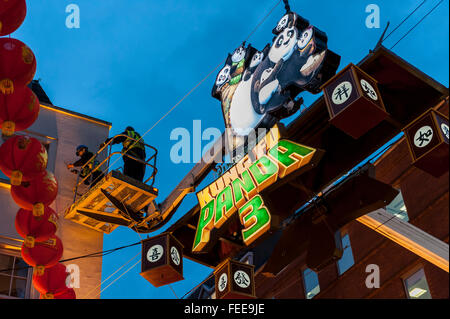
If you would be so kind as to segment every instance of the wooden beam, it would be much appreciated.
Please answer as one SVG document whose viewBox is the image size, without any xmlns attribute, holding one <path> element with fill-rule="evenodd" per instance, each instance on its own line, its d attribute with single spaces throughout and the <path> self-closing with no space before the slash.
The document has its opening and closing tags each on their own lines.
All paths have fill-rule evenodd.
<svg viewBox="0 0 450 319">
<path fill-rule="evenodd" d="M 400 219 L 389 213 L 384 209 L 379 209 L 357 219 L 361 223 L 377 232 L 435 265 L 449 273 L 449 245 L 411 224 Z"/>
</svg>

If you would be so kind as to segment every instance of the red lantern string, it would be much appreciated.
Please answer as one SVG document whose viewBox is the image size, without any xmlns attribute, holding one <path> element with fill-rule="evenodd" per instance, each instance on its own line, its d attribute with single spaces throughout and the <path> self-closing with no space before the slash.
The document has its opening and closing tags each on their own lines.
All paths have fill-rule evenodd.
<svg viewBox="0 0 450 319">
<path fill-rule="evenodd" d="M 32 125 L 36 120 L 39 114 L 40 106 L 38 98 L 30 88 L 25 86 L 23 87 L 16 87 L 14 93 L 8 95 L 0 93 L 0 127 L 2 130 L 2 134 L 6 136 L 12 136 L 17 131 L 23 131 Z"/>
<path fill-rule="evenodd" d="M 45 269 L 56 265 L 61 258 L 63 253 L 63 246 L 61 241 L 58 236 L 53 236 L 45 242 L 39 243 L 35 243 L 34 247 L 30 248 L 25 245 L 25 243 L 22 245 L 21 254 L 24 261 L 29 265 L 35 268 L 36 274 L 38 276 L 44 275 Z"/>
<path fill-rule="evenodd" d="M 58 190 L 58 185 L 53 173 L 46 171 L 46 173 L 28 182 L 22 182 L 22 184 L 18 186 L 12 185 L 10 191 L 13 199 L 20 208 L 33 211 L 33 216 L 42 216 L 44 213 L 45 207 L 51 205 L 56 198 Z"/>
<path fill-rule="evenodd" d="M 39 293 L 43 295 L 49 294 L 56 295 L 65 292 L 67 288 L 67 278 L 71 274 L 67 272 L 66 266 L 58 262 L 55 266 L 45 269 L 44 273 L 41 277 L 36 274 L 33 275 L 33 284 L 35 288 Z"/>
<path fill-rule="evenodd" d="M 4 94 L 12 94 L 14 91 L 14 87 L 25 86 L 31 82 L 36 72 L 36 60 L 34 54 L 29 47 L 19 40 L 11 38 L 0 38 L 0 92 Z"/>
<path fill-rule="evenodd" d="M 17 212 L 15 221 L 15 225 L 17 232 L 21 237 L 25 239 L 24 245 L 29 248 L 33 248 L 36 242 L 42 242 L 46 241 L 56 233 L 57 227 L 57 216 L 54 210 L 49 207 L 46 207 L 43 216 L 38 216 L 40 217 L 33 216 L 32 212 L 27 210 L 21 209 Z"/>
<path fill-rule="evenodd" d="M 8 35 L 18 29 L 23 22 L 26 16 L 27 8 L 25 0 L 11 0 L 7 1 L 0 1 L 0 36 Z"/>
<path fill-rule="evenodd" d="M 30 181 L 45 173 L 48 160 L 47 150 L 37 139 L 26 136 L 15 136 L 10 138 L 0 146 L 0 170 L 7 176 L 11 178 L 11 184 L 16 186 L 21 185 L 22 181 Z"/>
<path fill-rule="evenodd" d="M 40 299 L 77 299 L 74 289 L 67 287 L 66 282 L 68 274 L 64 265 L 58 263 L 63 253 L 63 246 L 61 241 L 55 234 L 57 227 L 57 215 L 49 206 L 56 198 L 58 189 L 56 179 L 51 172 L 46 171 L 47 163 L 47 151 L 37 139 L 21 136 L 14 136 L 0 146 L 0 168 L 11 180 L 11 196 L 22 209 L 17 212 L 15 226 L 19 235 L 25 239 L 21 251 L 23 260 L 29 265 L 36 268 L 33 277 L 33 284 L 40 294 Z M 34 77 L 36 70 L 36 60 L 33 52 L 21 41 L 11 38 L 11 34 L 22 24 L 26 16 L 27 8 L 25 0 L 0 1 L 0 36 L 9 35 L 5 38 L 0 38 L 0 126 L 3 135 L 8 137 L 13 136 L 15 132 L 25 130 L 35 122 L 39 113 L 40 104 L 38 98 L 27 86 Z"/>
</svg>

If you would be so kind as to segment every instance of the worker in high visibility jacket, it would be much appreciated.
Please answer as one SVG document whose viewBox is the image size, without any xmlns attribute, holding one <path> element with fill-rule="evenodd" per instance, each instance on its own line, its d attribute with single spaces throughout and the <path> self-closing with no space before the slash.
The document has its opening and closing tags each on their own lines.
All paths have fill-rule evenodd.
<svg viewBox="0 0 450 319">
<path fill-rule="evenodd" d="M 76 154 L 80 159 L 71 164 L 68 164 L 67 167 L 69 169 L 73 169 L 76 167 L 81 167 L 81 171 L 79 176 L 83 179 L 89 175 L 91 175 L 84 182 L 84 184 L 94 186 L 103 176 L 103 172 L 98 168 L 99 163 L 95 158 L 93 153 L 89 151 L 88 147 L 84 145 L 79 145 L 76 149 Z M 71 172 L 77 173 L 79 172 L 75 170 Z"/>
<path fill-rule="evenodd" d="M 135 131 L 133 127 L 128 126 L 123 133 L 116 137 L 112 138 L 108 138 L 100 147 L 101 148 L 106 144 L 112 140 L 111 144 L 117 144 L 122 143 L 124 155 L 123 157 L 124 165 L 124 174 L 132 178 L 142 182 L 144 178 L 146 166 L 143 162 L 145 162 L 146 158 L 145 146 L 144 141 L 139 134 Z M 137 161 L 129 157 L 129 156 L 133 157 L 142 161 L 142 162 Z"/>
</svg>

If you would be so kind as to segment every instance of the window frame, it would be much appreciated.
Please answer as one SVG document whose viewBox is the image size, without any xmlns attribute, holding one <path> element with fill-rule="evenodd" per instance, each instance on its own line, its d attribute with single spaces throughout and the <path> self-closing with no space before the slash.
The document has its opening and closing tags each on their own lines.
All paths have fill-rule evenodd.
<svg viewBox="0 0 450 319">
<path fill-rule="evenodd" d="M 342 245 L 343 253 L 342 257 L 338 260 L 336 262 L 337 271 L 338 277 L 342 276 L 344 274 L 349 270 L 355 265 L 355 258 L 352 247 L 350 236 L 348 230 L 342 230 L 340 235 L 341 237 L 341 241 Z M 352 261 L 352 265 L 348 267 L 345 271 L 341 272 L 340 263 L 342 260 L 344 256 L 345 252 L 345 245 L 343 241 L 343 240 L 345 236 L 348 236 L 349 240 L 349 247 L 351 251 Z"/>
<path fill-rule="evenodd" d="M 428 289 L 428 291 L 431 297 L 432 300 L 434 298 L 433 297 L 426 274 L 424 265 L 421 263 L 415 265 L 411 268 L 401 275 L 402 284 L 404 288 L 404 294 L 405 292 L 406 299 L 412 299 L 410 300 L 420 299 L 418 298 L 412 298 L 409 294 L 408 288 L 406 282 L 406 281 L 421 270 L 423 271 L 424 276 Z"/>
<path fill-rule="evenodd" d="M 302 267 L 301 272 L 302 282 L 303 286 L 303 290 L 305 297 L 305 299 L 310 300 L 315 298 L 321 292 L 321 288 L 319 276 L 319 273 L 315 272 L 315 271 L 305 266 L 306 267 Z M 319 289 L 319 292 L 310 298 L 308 298 L 308 293 L 307 289 L 305 271 L 306 271 L 308 270 L 316 274 L 317 278 L 318 285 Z"/>
<path fill-rule="evenodd" d="M 410 217 L 408 213 L 408 208 L 404 200 L 401 188 L 400 189 L 399 187 L 395 189 L 399 191 L 399 194 L 393 199 L 391 203 L 389 203 L 385 206 L 385 210 L 392 215 L 406 222 L 410 222 Z M 396 212 L 397 210 L 393 208 L 388 208 L 392 203 L 393 201 L 397 200 L 397 199 L 400 195 L 402 200 L 404 208 L 406 209 L 404 211 L 400 209 Z M 406 219 L 399 216 L 399 215 L 403 215 L 402 214 L 406 215 Z"/>
<path fill-rule="evenodd" d="M 0 294 L 0 299 L 30 299 L 31 295 L 32 277 L 32 272 L 33 274 L 32 268 L 28 268 L 26 277 L 14 276 L 14 271 L 17 259 L 23 260 L 19 252 L 7 250 L 0 247 L 0 255 L 6 256 L 13 257 L 13 266 L 9 274 L 1 274 L 0 276 L 4 276 L 9 278 L 9 288 L 8 295 Z M 19 297 L 11 296 L 11 291 L 14 277 L 15 278 L 26 280 L 25 293 L 23 298 Z"/>
</svg>

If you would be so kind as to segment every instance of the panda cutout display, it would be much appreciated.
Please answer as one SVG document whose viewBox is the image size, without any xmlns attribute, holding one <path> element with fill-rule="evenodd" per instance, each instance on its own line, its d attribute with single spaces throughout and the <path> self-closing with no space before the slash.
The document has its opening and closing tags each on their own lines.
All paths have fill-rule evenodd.
<svg viewBox="0 0 450 319">
<path fill-rule="evenodd" d="M 220 87 L 226 83 L 231 79 L 230 74 L 231 67 L 228 65 L 226 65 L 220 72 L 217 77 L 215 85 L 218 87 Z"/>
<path fill-rule="evenodd" d="M 229 115 L 230 127 L 233 133 L 240 136 L 247 136 L 253 128 L 257 127 L 263 118 L 262 114 L 255 111 L 251 97 L 252 88 L 251 87 L 253 79 L 253 72 L 260 64 L 266 54 L 267 48 L 261 52 L 259 50 L 253 54 L 248 68 L 244 73 L 243 78 L 236 89 L 230 106 Z"/>
<path fill-rule="evenodd" d="M 340 57 L 327 48 L 327 37 L 325 33 L 310 25 L 309 21 L 290 11 L 281 18 L 276 26 L 272 31 L 275 35 L 271 43 L 266 46 L 263 51 L 258 51 L 250 46 L 246 47 L 242 45 L 229 55 L 224 68 L 219 73 L 213 88 L 213 96 L 221 101 L 224 114 L 226 128 L 231 128 L 233 134 L 245 137 L 253 130 L 260 128 L 270 129 L 277 121 L 294 113 L 298 110 L 299 106 L 294 99 L 304 90 L 314 93 L 320 92 L 320 86 L 335 75 L 340 62 Z"/>
<path fill-rule="evenodd" d="M 232 128 L 230 116 L 231 106 L 237 91 L 239 96 L 241 95 L 242 89 L 238 89 L 244 81 L 242 81 L 249 68 L 252 69 L 251 64 L 256 65 L 258 57 L 256 56 L 254 62 L 252 59 L 257 51 L 252 46 L 245 47 L 245 44 L 241 44 L 227 59 L 225 65 L 220 71 L 216 78 L 216 81 L 211 94 L 222 102 L 222 109 L 226 128 Z"/>
<path fill-rule="evenodd" d="M 289 14 L 284 15 L 282 18 L 279 22 L 277 26 L 274 30 L 274 32 L 278 33 L 282 31 L 284 28 L 288 26 L 288 21 L 289 23 L 290 18 Z"/>
<path fill-rule="evenodd" d="M 243 60 L 244 60 L 246 54 L 246 50 L 244 46 L 242 44 L 240 47 L 236 49 L 231 57 L 233 64 L 241 62 Z"/>
</svg>

